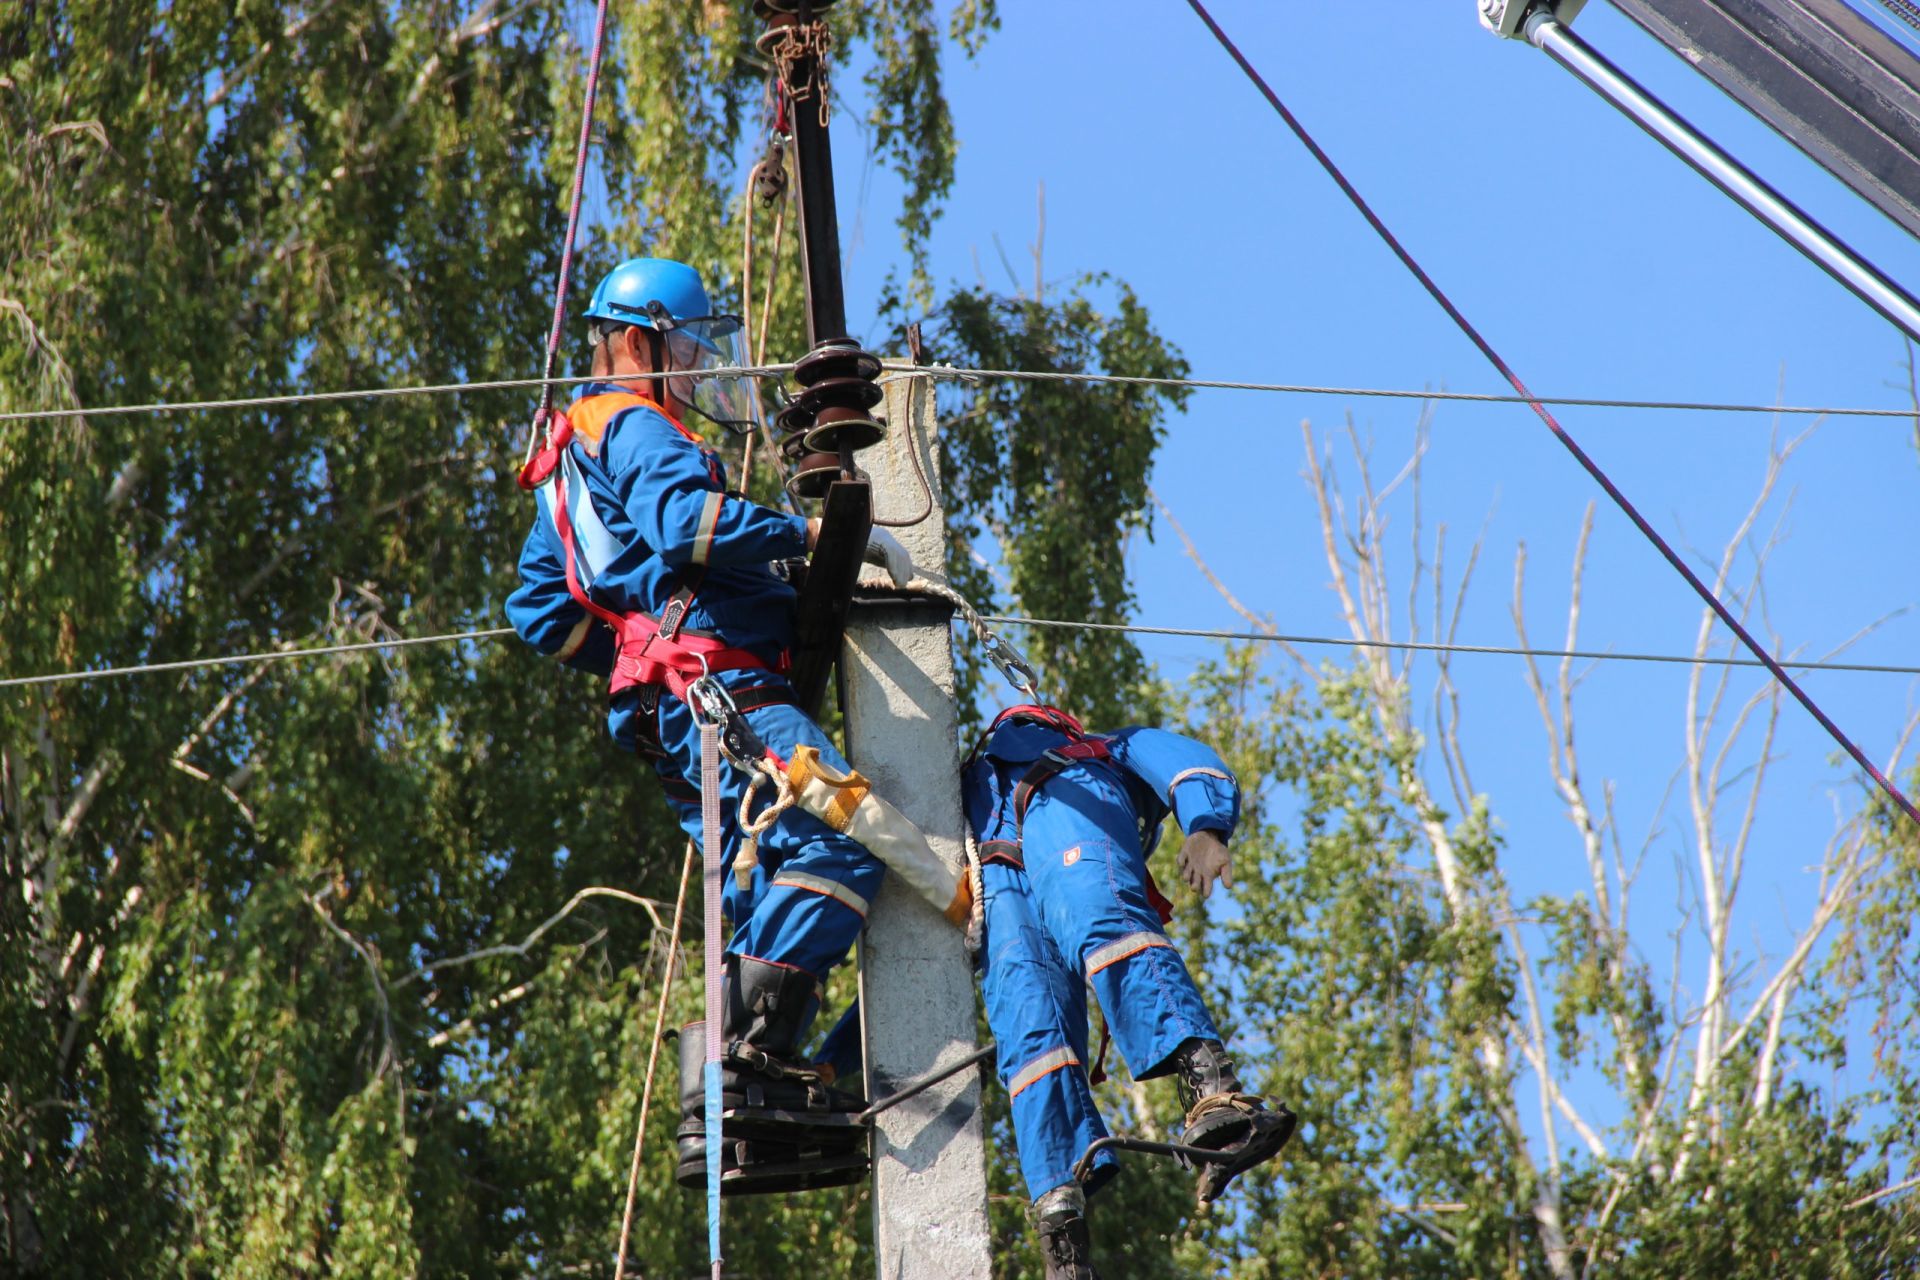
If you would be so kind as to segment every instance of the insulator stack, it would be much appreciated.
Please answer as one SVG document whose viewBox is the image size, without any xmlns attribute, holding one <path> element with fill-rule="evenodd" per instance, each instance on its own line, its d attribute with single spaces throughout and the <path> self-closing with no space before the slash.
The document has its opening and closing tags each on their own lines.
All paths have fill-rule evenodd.
<svg viewBox="0 0 1920 1280">
<path fill-rule="evenodd" d="M 781 453 L 792 469 L 788 490 L 801 499 L 820 499 L 836 478 L 856 478 L 851 455 L 884 439 L 886 427 L 872 412 L 884 398 L 884 391 L 875 381 L 881 369 L 881 360 L 846 337 L 825 341 L 797 363 L 793 376 L 803 389 L 777 416 Z"/>
</svg>

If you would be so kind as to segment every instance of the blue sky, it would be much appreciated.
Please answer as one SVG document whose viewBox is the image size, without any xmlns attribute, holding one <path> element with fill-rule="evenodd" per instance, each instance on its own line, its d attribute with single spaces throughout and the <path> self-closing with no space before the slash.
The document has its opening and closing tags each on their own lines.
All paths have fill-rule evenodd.
<svg viewBox="0 0 1920 1280">
<path fill-rule="evenodd" d="M 1900 334 L 1535 49 L 1484 33 L 1469 0 L 1389 0 L 1365 6 L 1217 0 L 1215 15 L 1412 250 L 1539 394 L 1906 407 Z M 1201 377 L 1504 392 L 1498 376 L 1408 277 L 1178 0 L 1147 4 L 1003 4 L 1004 24 L 976 62 L 951 64 L 948 89 L 962 146 L 955 195 L 932 240 L 938 279 L 1009 287 L 992 240 L 997 233 L 1023 284 L 1030 278 L 1037 185 L 1045 182 L 1047 278 L 1103 269 L 1132 284 Z M 1483 562 L 1459 632 L 1466 642 L 1508 644 L 1513 554 L 1527 544 L 1533 642 L 1558 645 L 1565 629 L 1566 573 L 1585 503 L 1601 499 L 1586 582 L 1582 647 L 1686 652 L 1700 623 L 1699 603 L 1523 406 L 1440 405 L 1434 413 L 1424 495 L 1427 538 L 1445 521 L 1455 561 L 1484 524 Z M 1201 392 L 1172 426 L 1154 484 L 1240 598 L 1290 633 L 1342 634 L 1309 495 L 1301 482 L 1300 420 L 1333 429 L 1348 414 L 1373 437 L 1377 471 L 1390 476 L 1411 447 L 1417 410 L 1411 403 Z M 1831 418 L 1797 453 L 1767 520 L 1785 517 L 1767 580 L 1768 622 L 1786 646 L 1817 655 L 1879 617 L 1915 604 L 1920 462 L 1909 421 Z M 1561 420 L 1676 546 L 1716 556 L 1760 484 L 1772 425 L 1767 417 L 1568 409 Z M 1600 0 L 1575 23 L 1587 39 L 1910 288 L 1920 285 L 1913 241 Z M 1515 659 L 1459 659 L 1469 755 L 1509 839 L 1508 869 L 1519 895 L 1581 889 L 1585 866 L 1546 769 L 1547 741 Z M 1781 951 L 1812 900 L 1810 867 L 1854 793 L 1828 739 L 1798 707 L 1785 709 L 1735 934 L 1747 955 Z M 1585 776 L 1615 782 L 1630 844 L 1648 831 L 1683 745 L 1685 670 L 1612 663 L 1593 672 L 1578 701 Z M 836 151 L 855 331 L 898 255 L 896 184 L 844 137 Z M 1131 550 L 1143 622 L 1204 627 L 1241 625 L 1165 532 Z M 1816 674 L 1805 685 L 1872 758 L 1883 760 L 1920 695 L 1906 676 Z M 1670 805 L 1638 888 L 1637 934 L 1657 971 L 1666 971 L 1678 856 L 1691 861 L 1683 804 Z M 1854 660 L 1913 664 L 1920 655 L 1920 615 L 1905 615 L 1852 649 Z M 1206 641 L 1146 640 L 1144 651 L 1173 677 L 1217 651 Z"/>
</svg>

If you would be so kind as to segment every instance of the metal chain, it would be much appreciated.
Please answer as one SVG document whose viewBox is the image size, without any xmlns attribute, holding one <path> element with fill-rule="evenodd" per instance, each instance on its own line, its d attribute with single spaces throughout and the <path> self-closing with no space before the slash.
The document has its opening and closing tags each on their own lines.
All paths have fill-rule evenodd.
<svg viewBox="0 0 1920 1280">
<path fill-rule="evenodd" d="M 797 23 L 780 29 L 780 36 L 770 44 L 768 52 L 778 66 L 780 83 L 788 88 L 790 100 L 795 105 L 816 97 L 820 129 L 828 128 L 830 110 L 827 60 L 834 44 L 831 32 L 824 21 L 816 20 L 803 26 Z M 808 81 L 796 87 L 791 86 L 790 71 L 794 61 L 807 56 L 813 57 L 813 72 Z"/>
</svg>

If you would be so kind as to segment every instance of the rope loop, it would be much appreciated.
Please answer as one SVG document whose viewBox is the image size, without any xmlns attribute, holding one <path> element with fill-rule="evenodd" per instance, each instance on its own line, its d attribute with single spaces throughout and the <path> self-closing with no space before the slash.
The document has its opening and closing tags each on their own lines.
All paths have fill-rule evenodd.
<svg viewBox="0 0 1920 1280">
<path fill-rule="evenodd" d="M 738 823 L 745 835 L 756 839 L 772 826 L 784 812 L 794 806 L 796 799 L 791 783 L 784 772 L 765 759 L 756 762 L 738 809 Z M 752 812 L 756 795 L 770 785 L 774 793 L 770 804 L 756 817 Z"/>
</svg>

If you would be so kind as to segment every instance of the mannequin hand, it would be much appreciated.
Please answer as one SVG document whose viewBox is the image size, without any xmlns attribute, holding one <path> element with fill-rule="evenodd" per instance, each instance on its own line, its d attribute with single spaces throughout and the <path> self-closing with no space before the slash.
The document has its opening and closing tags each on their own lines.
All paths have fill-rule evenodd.
<svg viewBox="0 0 1920 1280">
<path fill-rule="evenodd" d="M 1231 853 L 1220 833 L 1210 830 L 1195 830 L 1185 841 L 1178 856 L 1177 865 L 1180 875 L 1190 888 L 1203 898 L 1209 895 L 1213 881 L 1217 880 L 1230 890 L 1232 886 L 1231 873 Z"/>
</svg>

